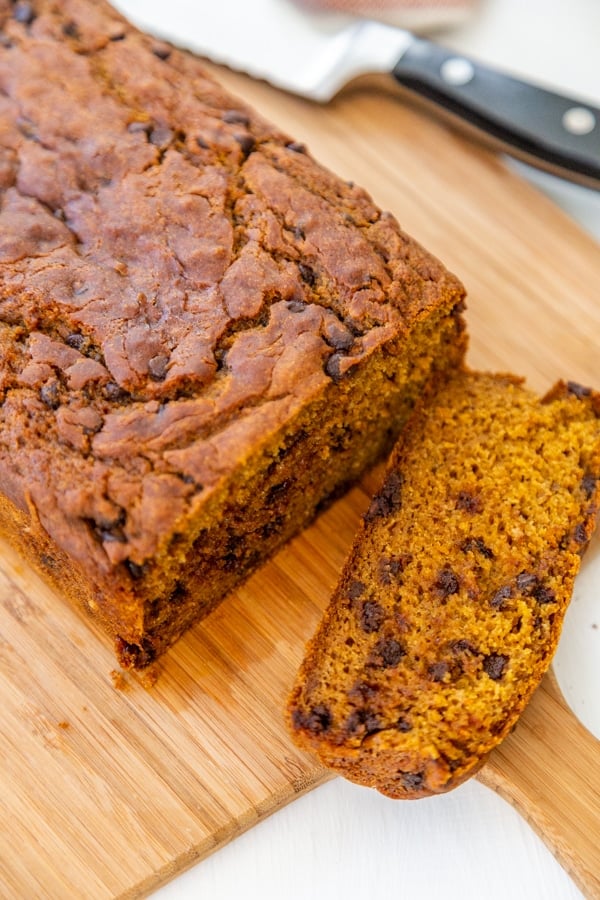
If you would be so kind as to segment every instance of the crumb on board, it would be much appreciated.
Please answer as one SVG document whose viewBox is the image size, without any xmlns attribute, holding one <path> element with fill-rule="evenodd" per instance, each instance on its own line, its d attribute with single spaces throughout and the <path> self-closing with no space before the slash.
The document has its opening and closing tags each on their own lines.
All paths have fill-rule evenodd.
<svg viewBox="0 0 600 900">
<path fill-rule="evenodd" d="M 137 678 L 145 689 L 148 690 L 152 689 L 155 685 L 158 679 L 161 667 L 160 663 L 154 663 L 138 673 L 137 674 Z"/>
<path fill-rule="evenodd" d="M 144 689 L 149 690 L 153 688 L 157 681 L 160 670 L 160 665 L 155 663 L 142 670 L 135 672 L 134 675 L 135 680 L 140 683 Z M 115 690 L 122 691 L 126 691 L 131 688 L 132 683 L 128 677 L 128 673 L 115 669 L 110 671 L 110 676 Z"/>
<path fill-rule="evenodd" d="M 110 676 L 113 683 L 113 687 L 117 690 L 122 691 L 126 691 L 129 687 L 129 683 L 123 673 L 115 669 L 110 671 Z"/>
</svg>

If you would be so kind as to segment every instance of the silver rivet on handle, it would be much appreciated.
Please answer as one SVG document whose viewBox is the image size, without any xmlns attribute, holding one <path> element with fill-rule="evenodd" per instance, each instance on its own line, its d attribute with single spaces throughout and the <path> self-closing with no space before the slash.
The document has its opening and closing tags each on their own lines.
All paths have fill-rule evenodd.
<svg viewBox="0 0 600 900">
<path fill-rule="evenodd" d="M 563 127 L 569 132 L 574 135 L 584 135 L 589 133 L 596 127 L 596 117 L 590 110 L 584 107 L 576 106 L 568 109 L 564 114 L 562 118 Z"/>
<path fill-rule="evenodd" d="M 456 86 L 461 86 L 470 82 L 473 78 L 475 74 L 474 66 L 469 60 L 459 57 L 452 57 L 445 60 L 440 67 L 440 74 L 446 83 Z"/>
</svg>

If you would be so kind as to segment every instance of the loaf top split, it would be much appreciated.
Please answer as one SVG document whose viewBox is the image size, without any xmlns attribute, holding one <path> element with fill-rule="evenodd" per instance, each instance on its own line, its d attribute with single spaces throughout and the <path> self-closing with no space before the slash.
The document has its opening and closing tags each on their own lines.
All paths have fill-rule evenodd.
<svg viewBox="0 0 600 900">
<path fill-rule="evenodd" d="M 0 2 L 0 487 L 19 508 L 32 507 L 53 538 L 74 558 L 109 568 L 126 559 L 139 564 L 156 552 L 158 542 L 262 437 L 285 422 L 329 384 L 338 382 L 376 348 L 405 334 L 433 310 L 458 303 L 464 291 L 458 281 L 401 230 L 392 216 L 380 212 L 363 190 L 341 181 L 315 162 L 305 148 L 273 128 L 216 84 L 193 56 L 139 33 L 102 0 Z"/>
<path fill-rule="evenodd" d="M 470 373 L 456 376 L 411 419 L 395 449 L 382 488 L 371 502 L 330 606 L 307 652 L 290 701 L 290 726 L 298 742 L 315 750 L 323 762 L 347 777 L 397 798 L 416 797 L 447 790 L 473 774 L 516 722 L 552 659 L 582 554 L 592 535 L 600 505 L 600 395 L 576 384 L 558 384 L 542 402 L 513 377 Z"/>
</svg>

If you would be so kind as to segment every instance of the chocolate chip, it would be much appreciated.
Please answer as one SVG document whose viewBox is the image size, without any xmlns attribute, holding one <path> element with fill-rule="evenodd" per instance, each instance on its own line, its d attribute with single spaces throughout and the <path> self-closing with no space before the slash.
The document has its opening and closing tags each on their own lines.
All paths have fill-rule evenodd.
<svg viewBox="0 0 600 900">
<path fill-rule="evenodd" d="M 174 133 L 170 128 L 163 126 L 158 126 L 149 133 L 149 142 L 160 149 L 165 149 L 173 141 Z"/>
<path fill-rule="evenodd" d="M 357 682 L 348 692 L 348 697 L 352 700 L 364 703 L 374 700 L 378 692 L 377 687 L 366 682 Z"/>
<path fill-rule="evenodd" d="M 308 265 L 303 263 L 299 263 L 298 268 L 301 276 L 304 282 L 310 286 L 314 286 L 316 282 L 316 276 L 314 270 Z"/>
<path fill-rule="evenodd" d="M 78 26 L 75 21 L 71 21 L 64 24 L 62 28 L 62 33 L 67 37 L 75 39 L 79 39 L 80 35 Z"/>
<path fill-rule="evenodd" d="M 266 498 L 266 504 L 271 505 L 279 501 L 285 497 L 292 482 L 291 479 L 286 479 L 281 482 L 271 485 L 267 491 Z"/>
<path fill-rule="evenodd" d="M 165 355 L 160 354 L 154 357 L 148 362 L 148 369 L 151 379 L 155 381 L 163 381 L 166 377 L 169 358 Z"/>
<path fill-rule="evenodd" d="M 496 681 L 501 679 L 505 672 L 509 659 L 507 655 L 492 653 L 483 658 L 483 668 L 486 673 L 491 679 Z"/>
<path fill-rule="evenodd" d="M 396 511 L 401 506 L 401 497 L 403 482 L 403 475 L 393 470 L 388 476 L 381 489 L 379 496 L 388 508 L 388 512 Z"/>
<path fill-rule="evenodd" d="M 531 593 L 534 587 L 537 583 L 537 577 L 533 574 L 524 571 L 517 575 L 516 582 L 517 589 L 526 595 Z"/>
<path fill-rule="evenodd" d="M 397 730 L 402 733 L 406 733 L 412 730 L 413 726 L 406 718 L 400 717 L 397 722 L 396 725 Z"/>
<path fill-rule="evenodd" d="M 361 710 L 356 712 L 360 724 L 364 726 L 365 733 L 368 735 L 375 733 L 381 730 L 381 722 L 377 715 L 366 710 Z"/>
<path fill-rule="evenodd" d="M 538 584 L 537 584 L 532 591 L 533 596 L 538 603 L 542 605 L 547 603 L 556 602 L 556 597 L 555 593 L 551 588 Z"/>
<path fill-rule="evenodd" d="M 341 351 L 348 351 L 354 343 L 354 337 L 349 332 L 345 332 L 340 329 L 329 333 L 326 338 L 327 343 L 336 350 Z"/>
<path fill-rule="evenodd" d="M 177 605 L 184 601 L 188 596 L 188 591 L 184 584 L 181 581 L 177 581 L 174 588 L 169 596 L 168 602 L 173 605 Z"/>
<path fill-rule="evenodd" d="M 42 553 L 39 558 L 41 563 L 45 568 L 50 570 L 54 570 L 58 568 L 58 564 L 56 560 L 51 556 L 47 554 Z"/>
<path fill-rule="evenodd" d="M 591 394 L 591 388 L 582 385 L 578 383 L 570 380 L 567 384 L 567 390 L 572 394 L 578 398 L 583 399 Z"/>
<path fill-rule="evenodd" d="M 125 560 L 125 565 L 130 574 L 133 579 L 138 580 L 144 576 L 146 571 L 144 565 L 140 565 L 136 563 L 131 560 Z"/>
<path fill-rule="evenodd" d="M 235 139 L 239 144 L 243 154 L 247 158 L 251 152 L 255 149 L 256 143 L 255 139 L 250 135 L 236 135 Z"/>
<path fill-rule="evenodd" d="M 205 141 L 203 137 L 199 136 L 198 135 L 195 139 L 195 140 L 199 147 L 203 149 L 208 149 L 209 147 L 208 143 Z"/>
<path fill-rule="evenodd" d="M 376 664 L 383 668 L 391 668 L 397 666 L 402 657 L 406 655 L 406 651 L 400 643 L 392 638 L 387 638 L 379 641 L 374 649 Z"/>
<path fill-rule="evenodd" d="M 159 59 L 164 61 L 168 60 L 171 55 L 172 51 L 167 45 L 154 45 L 152 48 L 153 55 Z"/>
<path fill-rule="evenodd" d="M 346 729 L 350 734 L 354 734 L 362 729 L 364 722 L 363 710 L 354 710 L 348 717 L 346 721 Z"/>
<path fill-rule="evenodd" d="M 30 118 L 23 116 L 18 116 L 15 121 L 16 126 L 22 135 L 29 140 L 35 142 L 39 142 L 36 125 Z"/>
<path fill-rule="evenodd" d="M 246 126 L 250 125 L 250 120 L 247 114 L 238 110 L 226 110 L 222 116 L 222 121 L 228 124 L 238 124 Z"/>
<path fill-rule="evenodd" d="M 286 144 L 286 148 L 296 153 L 305 154 L 307 151 L 306 145 L 295 141 L 293 141 Z"/>
<path fill-rule="evenodd" d="M 236 571 L 239 567 L 239 561 L 237 557 L 233 552 L 229 552 L 224 555 L 222 561 L 223 568 L 227 572 L 232 572 Z"/>
<path fill-rule="evenodd" d="M 365 734 L 368 735 L 375 733 L 381 730 L 381 722 L 377 715 L 364 709 L 354 710 L 349 716 L 347 720 L 346 727 L 350 733 L 355 733 L 364 730 Z"/>
<path fill-rule="evenodd" d="M 456 508 L 471 513 L 480 513 L 482 510 L 482 504 L 480 499 L 475 495 L 467 491 L 463 490 L 458 493 L 456 501 Z"/>
<path fill-rule="evenodd" d="M 475 647 L 466 639 L 459 639 L 451 644 L 450 647 L 451 651 L 456 654 L 471 653 L 475 654 L 477 652 Z"/>
<path fill-rule="evenodd" d="M 297 452 L 308 437 L 308 433 L 306 429 L 298 429 L 298 431 L 288 434 L 284 439 L 283 446 L 280 447 L 277 452 L 277 461 L 280 461 L 291 454 L 294 450 Z"/>
<path fill-rule="evenodd" d="M 447 663 L 443 661 L 438 661 L 430 665 L 428 670 L 429 674 L 434 682 L 441 682 L 448 673 L 449 671 L 449 667 Z"/>
<path fill-rule="evenodd" d="M 381 722 L 377 715 L 370 713 L 366 713 L 364 720 L 366 734 L 369 735 L 381 730 Z"/>
<path fill-rule="evenodd" d="M 72 348 L 81 351 L 86 344 L 87 340 L 83 334 L 74 332 L 68 335 L 65 339 L 65 343 Z"/>
<path fill-rule="evenodd" d="M 505 601 L 512 597 L 512 589 L 510 585 L 503 585 L 496 591 L 489 601 L 489 605 L 494 609 L 500 610 L 505 609 L 507 605 Z"/>
<path fill-rule="evenodd" d="M 583 544 L 587 543 L 589 537 L 586 528 L 585 523 L 578 523 L 575 527 L 573 531 L 573 536 L 574 540 L 578 543 Z"/>
<path fill-rule="evenodd" d="M 352 580 L 348 586 L 347 595 L 350 600 L 355 600 L 359 598 L 365 592 L 366 588 L 365 584 L 359 580 Z"/>
<path fill-rule="evenodd" d="M 449 566 L 445 566 L 439 573 L 433 585 L 433 589 L 437 596 L 443 599 L 459 592 L 459 579 Z"/>
<path fill-rule="evenodd" d="M 401 474 L 393 470 L 388 475 L 378 494 L 373 499 L 365 516 L 365 521 L 368 522 L 378 517 L 385 517 L 398 510 L 401 507 L 403 478 Z"/>
<path fill-rule="evenodd" d="M 124 398 L 128 395 L 126 391 L 121 388 L 116 382 L 110 381 L 103 386 L 103 393 L 106 399 L 113 401 L 119 400 Z"/>
<path fill-rule="evenodd" d="M 13 17 L 17 22 L 28 25 L 32 23 L 36 17 L 36 14 L 31 3 L 24 0 L 18 0 L 18 2 L 14 4 Z"/>
<path fill-rule="evenodd" d="M 479 553 L 487 559 L 494 559 L 494 552 L 485 544 L 482 538 L 478 537 L 469 537 L 461 544 L 460 549 L 464 552 L 468 552 L 470 551 Z"/>
<path fill-rule="evenodd" d="M 260 528 L 259 533 L 260 539 L 266 540 L 275 534 L 280 534 L 285 520 L 282 515 L 277 515 L 272 517 L 269 521 Z"/>
<path fill-rule="evenodd" d="M 373 633 L 379 630 L 385 618 L 385 612 L 381 605 L 375 601 L 366 601 L 362 606 L 360 617 L 360 623 L 363 630 L 368 633 Z"/>
<path fill-rule="evenodd" d="M 292 717 L 295 727 L 305 729 L 315 734 L 320 734 L 328 730 L 332 722 L 331 714 L 327 707 L 323 705 L 317 705 L 306 712 L 299 710 L 294 710 Z"/>
<path fill-rule="evenodd" d="M 583 477 L 581 483 L 581 488 L 586 498 L 587 499 L 591 499 L 596 489 L 597 481 L 597 477 L 592 473 L 586 473 Z"/>
<path fill-rule="evenodd" d="M 103 542 L 111 543 L 112 542 L 125 543 L 127 539 L 122 529 L 115 528 L 110 530 L 98 530 L 98 535 Z"/>
<path fill-rule="evenodd" d="M 126 536 L 121 526 L 117 524 L 109 529 L 96 529 L 98 535 L 103 542 L 116 542 L 123 543 L 127 541 Z"/>
<path fill-rule="evenodd" d="M 151 122 L 145 121 L 135 120 L 137 121 L 130 122 L 127 127 L 127 131 L 132 134 L 139 133 L 144 133 L 148 136 L 152 130 L 153 126 Z"/>
<path fill-rule="evenodd" d="M 109 36 L 109 41 L 114 42 L 118 42 L 124 40 L 125 40 L 126 36 L 125 32 L 119 32 L 113 34 Z"/>
<path fill-rule="evenodd" d="M 58 383 L 54 380 L 43 385 L 40 389 L 40 398 L 45 405 L 51 409 L 57 409 L 60 405 L 60 395 Z"/>
<path fill-rule="evenodd" d="M 424 774 L 422 773 L 400 773 L 404 787 L 409 791 L 415 791 L 419 790 L 423 787 L 424 779 Z"/>
<path fill-rule="evenodd" d="M 333 353 L 326 362 L 324 368 L 325 372 L 332 380 L 336 384 L 340 383 L 344 375 L 341 365 L 342 361 L 345 357 L 339 353 Z"/>
<path fill-rule="evenodd" d="M 411 554 L 401 554 L 383 557 L 379 560 L 377 570 L 378 578 L 381 584 L 386 586 L 391 584 L 398 579 L 406 567 L 412 560 Z"/>
<path fill-rule="evenodd" d="M 384 557 L 379 560 L 377 568 L 377 576 L 380 583 L 385 586 L 389 586 L 393 581 L 397 572 L 395 574 L 392 567 L 392 557 Z"/>
<path fill-rule="evenodd" d="M 292 300 L 287 302 L 287 308 L 290 312 L 295 313 L 300 313 L 305 311 L 307 307 L 307 304 L 301 301 Z"/>
</svg>

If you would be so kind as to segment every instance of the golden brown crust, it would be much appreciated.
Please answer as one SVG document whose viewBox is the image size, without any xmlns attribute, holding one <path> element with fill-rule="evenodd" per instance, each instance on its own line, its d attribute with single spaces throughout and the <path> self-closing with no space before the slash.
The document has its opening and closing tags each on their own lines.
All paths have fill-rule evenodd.
<svg viewBox="0 0 600 900">
<path fill-rule="evenodd" d="M 140 666 L 174 640 L 194 619 L 206 614 L 229 588 L 310 519 L 320 504 L 384 451 L 434 367 L 443 368 L 461 358 L 465 340 L 457 307 L 464 293 L 461 284 L 361 192 L 325 170 L 302 148 L 221 89 L 194 57 L 139 33 L 104 2 L 39 0 L 17 4 L 0 0 L 0 489 L 17 510 L 33 509 L 46 536 L 87 580 L 82 590 L 120 639 L 120 658 Z M 274 471 L 284 458 L 305 459 L 306 468 L 295 480 Z M 367 411 L 374 404 L 395 418 L 390 428 Z M 375 430 L 364 442 L 357 413 L 363 410 Z M 265 494 L 244 518 L 239 509 L 261 490 Z M 204 559 L 194 571 L 185 557 L 192 552 Z M 307 432 L 303 455 L 289 448 Z"/>
<path fill-rule="evenodd" d="M 382 489 L 372 501 L 323 622 L 309 645 L 289 703 L 290 728 L 298 743 L 312 748 L 324 763 L 349 778 L 396 797 L 416 797 L 451 789 L 475 772 L 495 745 L 511 730 L 549 664 L 557 644 L 581 556 L 591 537 L 600 504 L 600 395 L 573 383 L 560 383 L 540 402 L 515 377 L 461 372 L 413 415 L 394 451 Z"/>
</svg>

